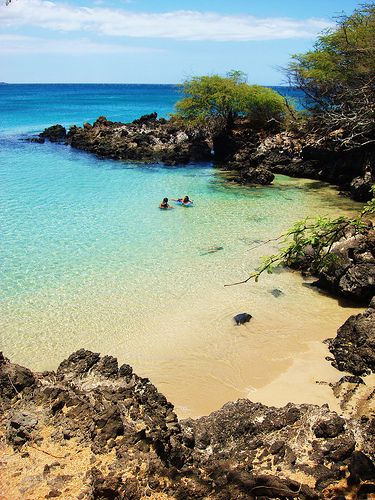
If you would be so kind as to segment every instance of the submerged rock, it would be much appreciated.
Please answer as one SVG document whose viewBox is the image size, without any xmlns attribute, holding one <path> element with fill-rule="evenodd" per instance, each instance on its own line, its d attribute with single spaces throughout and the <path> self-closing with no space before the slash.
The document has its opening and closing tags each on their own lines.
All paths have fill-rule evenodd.
<svg viewBox="0 0 375 500">
<path fill-rule="evenodd" d="M 267 185 L 272 183 L 275 177 L 272 172 L 265 168 L 258 167 L 256 168 L 250 168 L 242 170 L 239 177 L 235 177 L 234 179 L 241 184 L 254 184 Z"/>
<path fill-rule="evenodd" d="M 203 256 L 210 254 L 215 253 L 219 251 L 224 249 L 224 247 L 222 246 L 217 245 L 213 245 L 205 249 L 200 250 L 200 255 Z"/>
<path fill-rule="evenodd" d="M 42 139 L 47 139 L 52 142 L 65 142 L 67 137 L 66 128 L 59 124 L 57 124 L 47 128 L 38 136 Z"/>
<path fill-rule="evenodd" d="M 249 322 L 252 317 L 253 316 L 247 313 L 239 313 L 233 317 L 234 320 L 237 325 L 246 324 L 244 323 Z"/>
</svg>

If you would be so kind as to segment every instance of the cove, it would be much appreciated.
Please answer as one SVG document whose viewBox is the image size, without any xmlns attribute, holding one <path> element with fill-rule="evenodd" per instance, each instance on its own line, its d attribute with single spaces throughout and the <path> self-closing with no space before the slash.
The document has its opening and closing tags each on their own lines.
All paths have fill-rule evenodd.
<svg viewBox="0 0 375 500">
<path fill-rule="evenodd" d="M 117 356 L 119 361 L 131 364 L 141 375 L 149 377 L 175 405 L 181 415 L 201 415 L 217 408 L 226 401 L 248 396 L 267 386 L 290 367 L 300 354 L 309 351 L 309 345 L 332 335 L 353 310 L 339 307 L 336 301 L 305 287 L 297 274 L 285 272 L 263 277 L 257 284 L 228 287 L 223 285 L 244 279 L 263 255 L 276 249 L 272 243 L 250 250 L 260 242 L 277 236 L 297 218 L 318 214 L 350 213 L 357 205 L 340 199 L 332 188 L 311 181 L 295 180 L 280 176 L 272 186 L 259 188 L 241 187 L 227 182 L 225 175 L 207 163 L 178 168 L 136 165 L 104 160 L 59 145 L 19 143 L 8 144 L 1 174 L 6 190 L 1 194 L 3 239 L 1 249 L 2 280 L 1 321 L 1 345 L 7 356 L 36 370 L 53 369 L 62 357 L 81 347 Z M 175 197 L 187 193 L 195 201 L 195 207 L 162 211 L 157 208 L 162 196 Z M 231 318 L 243 310 L 253 314 L 251 323 L 237 327 Z M 269 292 L 276 287 L 285 294 L 277 299 Z M 219 251 L 210 252 L 211 247 L 223 247 Z"/>
</svg>

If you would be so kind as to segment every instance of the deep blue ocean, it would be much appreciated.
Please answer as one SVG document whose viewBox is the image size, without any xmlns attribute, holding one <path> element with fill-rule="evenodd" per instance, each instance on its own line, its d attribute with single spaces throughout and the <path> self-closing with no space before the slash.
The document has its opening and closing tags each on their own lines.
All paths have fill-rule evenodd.
<svg viewBox="0 0 375 500">
<path fill-rule="evenodd" d="M 120 84 L 6 84 L 0 86 L 0 133 L 26 133 L 39 132 L 44 128 L 54 123 L 59 123 L 67 127 L 73 124 L 93 121 L 102 114 L 112 121 L 131 121 L 143 115 L 156 111 L 160 117 L 168 118 L 169 113 L 173 112 L 174 105 L 182 96 L 179 85 Z M 303 98 L 300 91 L 286 87 L 273 87 L 278 92 L 298 102 Z"/>
<path fill-rule="evenodd" d="M 132 364 L 140 374 L 147 375 L 186 415 L 201 414 L 263 385 L 271 375 L 263 370 L 271 356 L 273 371 L 284 368 L 292 353 L 301 349 L 325 326 L 328 335 L 349 312 L 340 312 L 335 302 L 301 287 L 301 279 L 288 273 L 266 276 L 258 285 L 224 288 L 224 284 L 243 279 L 257 266 L 260 256 L 276 249 L 269 245 L 250 252 L 248 248 L 278 235 L 296 219 L 319 213 L 336 215 L 356 209 L 353 203 L 339 199 L 333 189 L 310 181 L 279 176 L 273 185 L 265 187 L 242 187 L 228 182 L 226 175 L 207 163 L 176 167 L 134 164 L 102 159 L 63 145 L 30 143 L 23 139 L 57 123 L 67 126 L 92 122 L 101 114 L 114 121 L 130 121 L 142 115 L 156 111 L 160 117 L 167 117 L 180 97 L 179 88 L 173 85 L 0 85 L 0 350 L 15 361 L 37 369 L 52 369 L 74 350 L 82 347 L 117 356 L 120 361 Z M 160 211 L 158 205 L 164 196 L 175 198 L 187 194 L 194 200 L 194 207 Z M 252 313 L 252 333 L 233 327 L 232 316 L 244 310 Z M 270 305 L 271 288 L 282 288 L 286 297 Z M 295 90 L 280 88 L 280 92 L 299 99 Z M 306 317 L 298 319 L 300 308 L 306 309 Z M 300 332 L 306 329 L 303 342 Z"/>
</svg>

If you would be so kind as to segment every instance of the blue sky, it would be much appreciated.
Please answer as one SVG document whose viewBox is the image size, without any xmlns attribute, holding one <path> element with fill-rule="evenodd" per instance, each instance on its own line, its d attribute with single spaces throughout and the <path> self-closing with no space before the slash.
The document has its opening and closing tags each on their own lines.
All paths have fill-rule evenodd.
<svg viewBox="0 0 375 500">
<path fill-rule="evenodd" d="M 284 77 L 278 68 L 285 66 L 293 53 L 303 52 L 312 47 L 317 34 L 333 25 L 332 18 L 343 12 L 349 14 L 362 2 L 351 0 L 214 0 L 189 0 L 112 0 L 14 0 L 7 6 L 0 0 L 0 81 L 25 83 L 32 82 L 177 83 L 192 75 L 218 73 L 223 74 L 232 69 L 238 69 L 246 73 L 250 83 L 274 85 L 283 84 Z"/>
</svg>

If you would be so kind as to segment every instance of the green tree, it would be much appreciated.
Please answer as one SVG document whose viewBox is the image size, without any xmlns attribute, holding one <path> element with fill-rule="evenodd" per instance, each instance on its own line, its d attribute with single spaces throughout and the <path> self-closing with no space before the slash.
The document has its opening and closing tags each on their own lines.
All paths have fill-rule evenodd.
<svg viewBox="0 0 375 500">
<path fill-rule="evenodd" d="M 276 92 L 268 88 L 255 85 L 248 85 L 244 74 L 239 71 L 232 71 L 224 77 L 218 75 L 202 76 L 195 76 L 185 81 L 182 86 L 184 98 L 176 104 L 177 117 L 193 125 L 204 125 L 215 131 L 222 131 L 231 132 L 237 117 L 248 117 L 254 126 L 261 127 L 267 127 L 271 123 L 280 125 L 284 122 L 287 110 L 284 98 Z"/>
<path fill-rule="evenodd" d="M 305 92 L 311 115 L 310 123 L 314 129 L 330 137 L 341 149 L 353 149 L 375 143 L 375 3 L 371 2 L 363 5 L 350 16 L 342 16 L 338 18 L 336 27 L 320 36 L 313 49 L 304 54 L 294 55 L 287 70 L 291 84 L 300 88 Z"/>
</svg>

